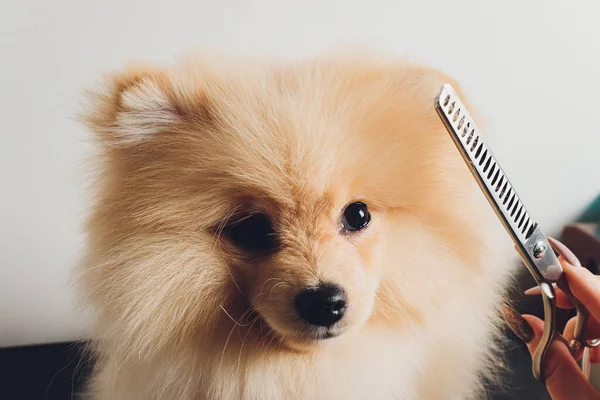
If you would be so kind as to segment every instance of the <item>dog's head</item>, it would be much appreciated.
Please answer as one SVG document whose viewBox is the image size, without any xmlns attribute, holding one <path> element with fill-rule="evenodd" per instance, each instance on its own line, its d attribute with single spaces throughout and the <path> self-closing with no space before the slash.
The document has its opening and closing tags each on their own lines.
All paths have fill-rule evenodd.
<svg viewBox="0 0 600 400">
<path fill-rule="evenodd" d="M 302 348 L 371 324 L 396 327 L 421 323 L 430 309 L 443 306 L 443 295 L 458 275 L 460 280 L 477 269 L 480 240 L 469 175 L 433 109 L 433 100 L 446 77 L 428 68 L 379 61 L 326 59 L 293 66 L 257 67 L 235 63 L 212 65 L 196 61 L 168 69 L 140 68 L 128 70 L 110 80 L 108 91 L 95 95 L 85 120 L 95 132 L 102 155 L 97 206 L 89 224 L 90 248 L 83 275 L 84 287 L 100 311 L 99 319 L 105 337 L 142 352 L 165 345 L 200 342 L 210 335 L 231 338 L 230 326 L 252 326 L 254 339 L 268 334 L 281 339 L 273 343 Z"/>
</svg>

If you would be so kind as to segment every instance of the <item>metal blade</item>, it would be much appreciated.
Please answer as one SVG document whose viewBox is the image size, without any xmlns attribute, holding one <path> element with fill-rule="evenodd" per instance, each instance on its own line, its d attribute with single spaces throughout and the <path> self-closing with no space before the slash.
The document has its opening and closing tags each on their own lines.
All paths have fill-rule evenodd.
<svg viewBox="0 0 600 400">
<path fill-rule="evenodd" d="M 532 219 L 522 203 L 514 188 L 489 148 L 484 142 L 479 130 L 466 108 L 450 85 L 443 85 L 440 92 L 435 100 L 435 108 L 479 185 L 501 221 L 513 239 L 518 250 L 530 271 L 538 281 L 555 282 L 562 273 L 562 269 L 545 236 L 536 222 Z"/>
</svg>

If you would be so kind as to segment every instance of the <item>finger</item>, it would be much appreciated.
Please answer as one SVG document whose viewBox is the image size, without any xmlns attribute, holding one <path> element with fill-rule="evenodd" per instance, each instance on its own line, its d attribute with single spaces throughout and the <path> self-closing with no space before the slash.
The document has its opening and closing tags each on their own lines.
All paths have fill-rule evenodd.
<svg viewBox="0 0 600 400">
<path fill-rule="evenodd" d="M 582 268 L 579 261 L 569 248 L 557 240 L 552 238 L 547 239 L 552 246 L 560 255 L 559 260 L 562 266 L 570 289 L 573 294 L 580 302 L 584 304 L 591 314 L 598 320 L 600 320 L 600 282 L 587 268 Z"/>
<path fill-rule="evenodd" d="M 536 295 L 541 293 L 541 290 L 539 286 L 537 285 L 525 290 L 524 293 L 526 295 Z M 557 288 L 556 284 L 552 284 L 552 285 L 555 290 L 559 290 L 561 289 Z M 593 275 L 595 278 L 600 280 L 600 275 Z"/>
<path fill-rule="evenodd" d="M 590 347 L 591 355 L 590 359 L 592 364 L 595 364 L 600 363 L 600 345 L 599 347 L 595 347 L 591 348 Z"/>
<path fill-rule="evenodd" d="M 554 283 L 553 285 L 556 295 L 556 303 L 559 308 L 570 309 L 574 308 L 573 304 L 567 295 L 559 289 L 558 289 Z M 541 290 L 539 286 L 536 286 L 528 289 L 523 293 L 526 295 L 541 295 Z"/>
<path fill-rule="evenodd" d="M 581 372 L 577 364 L 564 343 L 554 340 L 551 344 L 545 357 L 542 367 L 545 378 L 546 387 L 554 400 L 579 399 L 600 399 L 600 395 L 595 390 Z M 529 351 L 533 355 L 541 339 L 544 325 L 543 321 L 533 316 L 528 315 L 522 316 L 514 309 L 504 306 L 502 310 L 503 317 L 512 331 L 527 344 Z"/>
<path fill-rule="evenodd" d="M 574 296 L 587 308 L 590 313 L 596 320 L 600 320 L 600 280 L 596 279 L 594 275 L 585 268 L 577 267 L 563 261 L 562 265 L 569 287 Z"/>
<path fill-rule="evenodd" d="M 553 400 L 580 399 L 600 399 L 600 396 L 582 373 L 576 361 L 571 355 L 569 350 L 563 342 L 554 340 L 550 345 L 546 354 L 542 367 L 545 379 L 545 384 Z M 527 315 L 521 317 L 531 326 L 534 333 L 533 339 L 526 344 L 532 356 L 540 342 L 543 330 L 544 322 L 536 317 Z"/>
<path fill-rule="evenodd" d="M 584 330 L 583 337 L 584 340 L 591 340 L 600 338 L 600 323 L 596 320 L 594 318 L 590 318 L 587 322 Z M 574 338 L 574 329 L 577 317 L 572 317 L 567 323 L 565 327 L 563 335 L 568 343 Z"/>
</svg>

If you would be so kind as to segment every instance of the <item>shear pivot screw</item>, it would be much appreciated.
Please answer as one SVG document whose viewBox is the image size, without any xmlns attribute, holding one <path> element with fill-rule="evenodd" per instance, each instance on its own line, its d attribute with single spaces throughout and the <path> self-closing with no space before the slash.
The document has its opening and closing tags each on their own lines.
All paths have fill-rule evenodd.
<svg viewBox="0 0 600 400">
<path fill-rule="evenodd" d="M 536 259 L 542 259 L 544 255 L 547 248 L 547 244 L 542 241 L 539 241 L 534 245 L 533 250 L 533 254 Z"/>
</svg>

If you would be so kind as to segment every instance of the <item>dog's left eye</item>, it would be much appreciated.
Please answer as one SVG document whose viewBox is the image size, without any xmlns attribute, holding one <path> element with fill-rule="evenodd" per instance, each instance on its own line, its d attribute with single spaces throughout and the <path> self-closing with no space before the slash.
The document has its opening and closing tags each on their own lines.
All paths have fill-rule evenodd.
<svg viewBox="0 0 600 400">
<path fill-rule="evenodd" d="M 247 216 L 231 223 L 225 229 L 226 236 L 237 246 L 243 250 L 251 252 L 268 252 L 276 248 L 276 235 L 269 219 L 264 214 L 256 213 Z"/>
<path fill-rule="evenodd" d="M 345 209 L 343 213 L 342 222 L 342 226 L 345 231 L 357 231 L 365 228 L 369 223 L 371 219 L 370 213 L 366 204 L 362 202 L 355 202 L 348 205 Z"/>
</svg>

